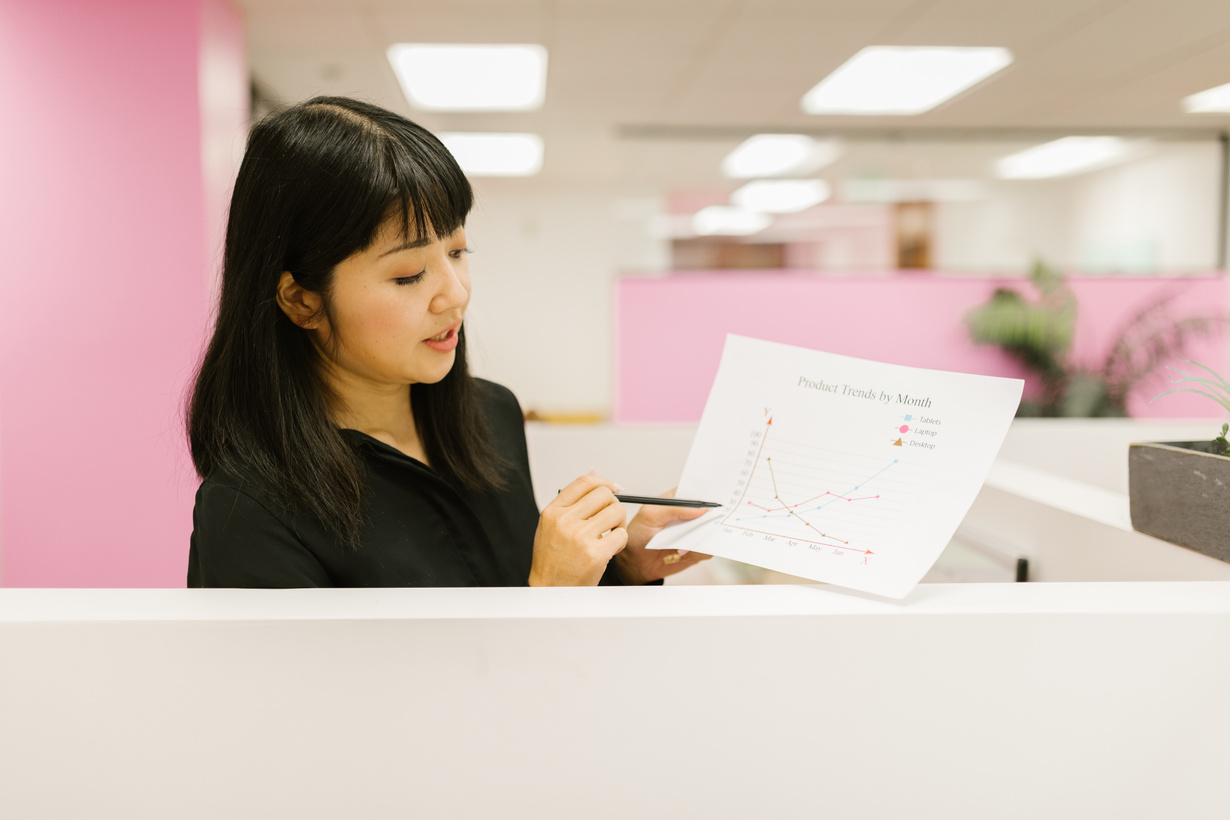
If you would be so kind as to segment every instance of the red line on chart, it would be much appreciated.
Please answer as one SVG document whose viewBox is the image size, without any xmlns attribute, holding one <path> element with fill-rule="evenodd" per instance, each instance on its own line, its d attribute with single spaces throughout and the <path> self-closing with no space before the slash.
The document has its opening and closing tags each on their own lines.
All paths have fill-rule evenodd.
<svg viewBox="0 0 1230 820">
<path fill-rule="evenodd" d="M 763 505 L 747 499 L 752 483 L 751 476 L 745 483 L 739 499 L 723 522 L 724 526 L 773 537 L 814 544 L 831 548 L 838 552 L 847 551 L 864 554 L 864 564 L 873 551 L 851 546 L 849 541 L 824 532 L 797 511 L 799 507 L 827 498 L 832 499 L 810 509 L 818 510 L 838 500 L 850 502 L 879 499 L 881 495 L 861 496 L 850 496 L 829 490 L 796 503 L 789 503 L 781 498 L 771 456 L 766 456 L 763 463 L 768 469 L 774 500 L 781 506 Z M 733 522 L 744 519 L 734 518 L 738 510 L 745 504 L 766 513 L 762 516 L 752 516 L 752 518 L 767 518 L 773 513 L 786 513 L 775 518 L 795 518 L 816 535 L 811 539 L 739 525 Z M 753 464 L 759 467 L 773 420 L 771 416 L 766 424 Z M 894 459 L 891 463 L 862 481 L 860 485 L 874 479 L 898 461 Z M 858 484 L 845 492 L 862 488 Z"/>
<path fill-rule="evenodd" d="M 827 534 L 816 529 L 813 524 L 802 517 L 787 506 L 786 511 L 804 523 L 804 525 L 817 531 L 821 537 L 832 539 L 848 546 L 849 542 Z M 775 479 L 771 462 L 771 457 L 766 457 L 766 461 L 774 488 L 774 494 L 776 499 L 783 504 L 786 504 L 777 493 Z"/>
</svg>

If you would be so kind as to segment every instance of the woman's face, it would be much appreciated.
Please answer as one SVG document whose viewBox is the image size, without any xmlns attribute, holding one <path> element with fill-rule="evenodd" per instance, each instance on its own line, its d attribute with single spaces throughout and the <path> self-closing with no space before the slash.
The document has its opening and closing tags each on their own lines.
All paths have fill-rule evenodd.
<svg viewBox="0 0 1230 820">
<path fill-rule="evenodd" d="M 470 295 L 467 241 L 464 226 L 445 237 L 417 242 L 402 236 L 400 220 L 390 220 L 384 224 L 372 246 L 343 260 L 334 270 L 331 306 L 339 342 L 335 363 L 350 378 L 384 386 L 439 382 L 453 366 L 459 330 Z M 321 342 L 328 344 L 331 327 L 321 326 Z"/>
</svg>

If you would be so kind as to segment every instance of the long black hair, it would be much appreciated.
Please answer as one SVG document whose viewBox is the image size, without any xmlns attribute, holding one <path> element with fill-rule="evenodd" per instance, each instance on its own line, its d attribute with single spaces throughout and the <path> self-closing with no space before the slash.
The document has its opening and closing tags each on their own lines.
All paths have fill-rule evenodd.
<svg viewBox="0 0 1230 820">
<path fill-rule="evenodd" d="M 255 477 L 261 488 L 290 511 L 307 509 L 352 550 L 358 547 L 366 485 L 362 458 L 329 417 L 337 399 L 325 377 L 323 355 L 306 330 L 294 323 L 277 304 L 276 294 L 282 271 L 289 271 L 297 285 L 322 297 L 321 314 L 334 326 L 330 300 L 335 265 L 371 245 L 386 220 L 400 216 L 405 235 L 445 237 L 463 225 L 474 201 L 471 186 L 451 154 L 433 134 L 403 117 L 375 105 L 343 97 L 317 97 L 274 112 L 252 127 L 234 188 L 227 224 L 219 306 L 214 332 L 195 375 L 186 410 L 187 433 L 195 470 L 203 480 L 216 470 L 238 478 Z M 476 490 L 500 487 L 504 462 L 493 449 L 468 369 L 463 325 L 450 372 L 438 383 L 410 385 L 411 408 L 429 463 L 446 478 Z M 329 355 L 335 356 L 337 340 L 333 338 Z"/>
</svg>

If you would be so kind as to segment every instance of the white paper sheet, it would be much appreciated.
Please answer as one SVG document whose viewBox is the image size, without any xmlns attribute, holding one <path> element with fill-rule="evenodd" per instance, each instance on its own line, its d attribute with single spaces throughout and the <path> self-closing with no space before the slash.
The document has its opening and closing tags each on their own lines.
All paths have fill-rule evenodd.
<svg viewBox="0 0 1230 820">
<path fill-rule="evenodd" d="M 665 529 L 650 541 L 649 548 L 693 550 L 892 598 L 904 598 L 936 561 L 974 500 L 1003 441 L 1022 396 L 1023 381 L 885 364 L 728 334 L 720 365 L 675 495 L 723 503 L 701 518 Z"/>
</svg>

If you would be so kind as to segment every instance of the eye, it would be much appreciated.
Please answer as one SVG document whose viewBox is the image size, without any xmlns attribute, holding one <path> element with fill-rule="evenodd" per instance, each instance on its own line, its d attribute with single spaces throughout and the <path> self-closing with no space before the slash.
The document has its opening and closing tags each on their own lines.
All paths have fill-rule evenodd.
<svg viewBox="0 0 1230 820">
<path fill-rule="evenodd" d="M 404 286 L 413 284 L 421 280 L 425 273 L 425 271 L 420 271 L 419 273 L 409 277 L 403 277 L 395 278 L 394 281 L 399 285 Z"/>
<path fill-rule="evenodd" d="M 468 254 L 473 252 L 471 248 L 467 247 L 459 249 L 448 252 L 450 256 L 455 259 L 459 259 L 462 254 Z"/>
</svg>

